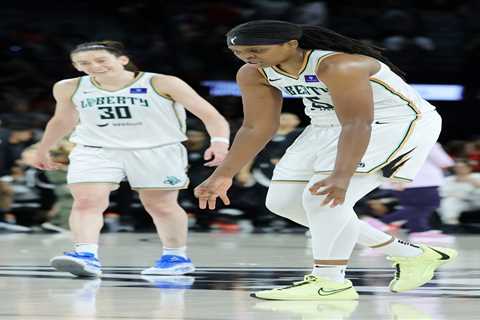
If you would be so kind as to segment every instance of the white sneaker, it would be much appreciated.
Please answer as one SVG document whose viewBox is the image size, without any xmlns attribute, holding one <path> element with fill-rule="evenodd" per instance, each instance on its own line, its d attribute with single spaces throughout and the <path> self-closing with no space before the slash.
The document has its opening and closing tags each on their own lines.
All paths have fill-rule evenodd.
<svg viewBox="0 0 480 320">
<path fill-rule="evenodd" d="M 150 268 L 143 270 L 140 274 L 147 275 L 180 275 L 194 272 L 195 268 L 190 259 L 175 255 L 163 255 L 160 259 L 156 261 L 154 266 Z"/>
</svg>

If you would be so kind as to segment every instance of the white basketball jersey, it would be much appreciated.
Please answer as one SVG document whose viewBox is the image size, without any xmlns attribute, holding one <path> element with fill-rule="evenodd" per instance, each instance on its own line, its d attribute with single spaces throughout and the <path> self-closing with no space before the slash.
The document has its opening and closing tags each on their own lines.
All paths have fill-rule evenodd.
<svg viewBox="0 0 480 320">
<path fill-rule="evenodd" d="M 153 87 L 151 81 L 155 73 L 140 73 L 131 84 L 121 89 L 113 91 L 103 89 L 96 85 L 88 75 L 80 78 L 77 89 L 71 98 L 79 113 L 80 120 L 74 132 L 69 140 L 78 144 L 109 148 L 130 149 L 136 149 L 149 148 L 179 142 L 186 140 L 185 130 L 186 126 L 186 113 L 184 107 L 165 95 L 156 91 Z"/>
<path fill-rule="evenodd" d="M 305 106 L 305 114 L 311 118 L 311 123 L 315 125 L 340 125 L 335 112 L 335 108 L 327 87 L 316 75 L 317 67 L 325 57 L 341 52 L 317 50 L 309 50 L 306 54 L 299 76 L 289 74 L 276 67 L 259 68 L 260 72 L 265 76 L 269 84 L 277 88 L 287 95 L 295 97 L 301 97 Z M 435 107 L 422 98 L 416 91 L 397 75 L 386 65 L 379 61 L 381 68 L 376 74 L 370 77 L 370 83 L 373 91 L 374 109 L 374 120 L 379 122 L 410 121 L 418 117 L 425 112 L 435 110 Z"/>
</svg>

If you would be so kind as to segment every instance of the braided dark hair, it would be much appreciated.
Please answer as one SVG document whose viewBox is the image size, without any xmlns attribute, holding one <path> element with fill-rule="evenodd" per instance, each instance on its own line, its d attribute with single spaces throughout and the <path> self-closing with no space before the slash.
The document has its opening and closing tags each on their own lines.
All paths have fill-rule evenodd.
<svg viewBox="0 0 480 320">
<path fill-rule="evenodd" d="M 287 42 L 291 40 L 297 40 L 301 49 L 317 49 L 364 55 L 372 57 L 388 65 L 393 72 L 402 77 L 406 74 L 396 66 L 382 54 L 384 50 L 379 47 L 367 44 L 361 41 L 347 37 L 324 27 L 309 25 L 299 25 L 285 21 L 271 20 L 255 20 L 236 26 L 227 33 L 227 45 L 259 45 L 278 44 Z"/>
</svg>

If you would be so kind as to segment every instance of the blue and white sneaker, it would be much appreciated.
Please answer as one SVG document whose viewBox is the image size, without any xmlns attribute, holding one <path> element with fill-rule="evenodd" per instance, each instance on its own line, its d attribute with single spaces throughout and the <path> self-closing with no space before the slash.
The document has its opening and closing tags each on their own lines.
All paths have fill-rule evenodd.
<svg viewBox="0 0 480 320">
<path fill-rule="evenodd" d="M 190 259 L 175 255 L 163 255 L 160 259 L 156 261 L 154 267 L 149 268 L 142 271 L 141 274 L 146 275 L 180 275 L 194 272 L 195 268 Z"/>
<path fill-rule="evenodd" d="M 50 260 L 50 265 L 59 271 L 68 272 L 80 277 L 100 277 L 102 273 L 101 268 L 101 264 L 99 260 L 91 253 L 85 252 L 65 252 L 64 255 L 55 257 Z"/>
<path fill-rule="evenodd" d="M 190 289 L 195 281 L 195 277 L 182 275 L 167 276 L 165 275 L 142 275 L 141 278 L 147 281 L 157 288 L 170 289 Z"/>
</svg>

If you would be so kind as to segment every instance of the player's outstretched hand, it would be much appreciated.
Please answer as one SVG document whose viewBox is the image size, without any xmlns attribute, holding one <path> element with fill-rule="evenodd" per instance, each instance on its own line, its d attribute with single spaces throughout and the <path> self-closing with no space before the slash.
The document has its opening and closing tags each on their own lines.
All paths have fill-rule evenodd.
<svg viewBox="0 0 480 320">
<path fill-rule="evenodd" d="M 221 142 L 212 142 L 210 146 L 204 153 L 204 160 L 211 160 L 203 165 L 210 167 L 218 166 L 225 158 L 228 152 L 228 144 Z"/>
<path fill-rule="evenodd" d="M 52 160 L 48 152 L 42 152 L 37 150 L 34 155 L 32 161 L 31 165 L 36 168 L 38 169 L 45 170 L 58 170 L 65 166 L 63 165 L 65 164 L 55 162 Z"/>
<path fill-rule="evenodd" d="M 312 195 L 323 195 L 326 197 L 322 202 L 321 206 L 328 205 L 333 208 L 344 203 L 347 189 L 351 178 L 338 177 L 333 174 L 326 178 L 317 182 L 312 185 L 309 189 Z"/>
<path fill-rule="evenodd" d="M 232 178 L 226 177 L 216 177 L 212 175 L 206 180 L 196 187 L 194 191 L 195 197 L 199 199 L 199 205 L 200 209 L 206 209 L 208 204 L 209 210 L 215 209 L 217 196 L 221 199 L 225 205 L 229 205 L 230 201 L 227 195 L 227 190 L 231 187 L 232 183 Z"/>
</svg>

